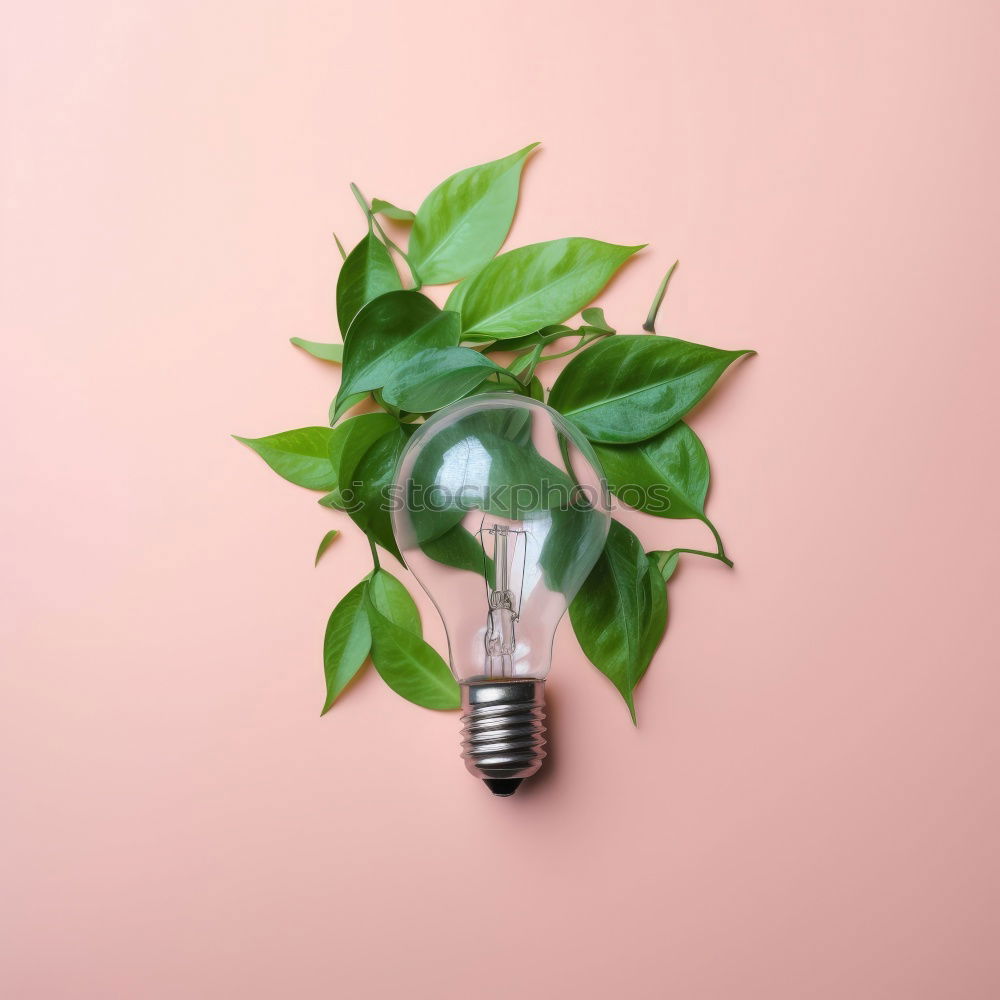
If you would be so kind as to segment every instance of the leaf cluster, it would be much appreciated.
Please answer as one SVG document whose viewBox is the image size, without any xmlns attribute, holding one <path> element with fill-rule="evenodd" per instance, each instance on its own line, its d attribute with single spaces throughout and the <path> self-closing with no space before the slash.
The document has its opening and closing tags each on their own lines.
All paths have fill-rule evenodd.
<svg viewBox="0 0 1000 1000">
<path fill-rule="evenodd" d="M 752 351 L 726 350 L 655 334 L 656 318 L 674 267 L 659 286 L 641 333 L 618 333 L 593 302 L 617 271 L 642 247 L 572 236 L 501 251 L 513 220 L 524 166 L 536 143 L 500 159 L 458 171 L 432 190 L 414 213 L 377 197 L 371 203 L 352 185 L 368 227 L 361 239 L 343 258 L 335 294 L 341 342 L 319 343 L 292 337 L 292 344 L 317 358 L 342 367 L 340 386 L 329 406 L 329 423 L 256 438 L 239 438 L 288 482 L 323 493 L 319 504 L 347 515 L 369 538 L 375 568 L 333 608 L 324 643 L 327 711 L 369 659 L 392 690 L 417 704 L 440 710 L 459 706 L 458 688 L 442 657 L 423 640 L 418 612 L 404 585 L 380 565 L 377 546 L 401 560 L 383 496 L 413 429 L 435 411 L 477 392 L 508 391 L 544 401 L 568 418 L 592 442 L 612 492 L 623 503 L 658 517 L 702 520 L 713 537 L 715 550 L 670 549 L 647 552 L 633 532 L 615 520 L 601 556 L 569 609 L 573 628 L 585 654 L 616 685 L 635 720 L 634 692 L 664 634 L 667 621 L 667 584 L 685 552 L 732 564 L 705 509 L 710 467 L 703 443 L 684 419 L 734 362 Z M 461 535 L 443 539 L 441 560 L 456 566 L 482 553 L 465 553 Z M 547 395 L 537 374 L 541 364 L 571 356 Z M 423 292 L 425 286 L 454 284 L 442 310 Z M 410 229 L 405 249 L 392 240 L 381 221 Z M 338 535 L 328 531 L 316 556 L 317 562 Z"/>
</svg>

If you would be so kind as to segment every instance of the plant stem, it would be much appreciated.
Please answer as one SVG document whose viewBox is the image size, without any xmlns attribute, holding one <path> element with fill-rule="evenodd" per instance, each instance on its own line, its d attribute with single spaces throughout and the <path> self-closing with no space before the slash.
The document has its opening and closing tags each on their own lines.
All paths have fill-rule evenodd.
<svg viewBox="0 0 1000 1000">
<path fill-rule="evenodd" d="M 387 246 L 395 251 L 405 261 L 413 282 L 413 290 L 419 290 L 422 286 L 421 280 L 405 252 L 387 235 L 358 186 L 352 182 L 350 186 L 351 190 L 366 216 L 370 227 L 374 226 Z"/>
<path fill-rule="evenodd" d="M 558 433 L 558 442 L 565 469 L 574 486 L 578 491 L 581 487 L 573 469 L 571 457 L 569 449 L 569 441 L 562 433 Z"/>
<path fill-rule="evenodd" d="M 575 353 L 582 348 L 597 340 L 612 335 L 604 332 L 597 332 L 593 334 L 586 334 L 582 335 L 576 345 L 568 350 L 551 355 L 547 355 L 540 358 L 540 362 L 557 359 L 571 355 Z"/>
<path fill-rule="evenodd" d="M 581 334 L 575 346 L 569 349 L 552 355 L 548 355 L 540 359 L 542 361 L 554 360 L 569 356 L 579 350 L 593 339 L 598 339 L 586 336 Z"/>
<path fill-rule="evenodd" d="M 703 521 L 712 533 L 717 543 L 718 557 L 724 562 L 731 567 L 734 565 L 727 555 L 726 555 L 722 539 L 718 531 L 712 522 L 707 517 L 703 517 Z"/>
<path fill-rule="evenodd" d="M 368 536 L 366 536 L 368 540 L 374 565 L 375 570 L 381 569 L 380 562 L 374 541 Z"/>
<path fill-rule="evenodd" d="M 341 255 L 342 260 L 346 260 L 347 254 L 343 246 L 336 233 L 334 231 L 333 235 L 338 249 Z"/>
<path fill-rule="evenodd" d="M 656 334 L 654 324 L 671 278 L 679 262 L 675 260 L 664 277 L 659 287 L 655 296 L 646 320 L 643 325 L 643 329 L 652 334 Z"/>
<path fill-rule="evenodd" d="M 530 378 L 526 384 L 517 374 L 505 369 L 503 371 L 495 373 L 498 385 L 503 386 L 501 376 L 508 378 L 512 383 L 511 387 L 519 394 L 523 395 L 528 394 L 528 390 L 530 383 Z"/>
<path fill-rule="evenodd" d="M 534 349 L 525 367 L 525 369 L 519 376 L 522 383 L 526 388 L 530 387 L 531 381 L 536 367 L 540 360 L 543 344 L 538 344 Z"/>
<path fill-rule="evenodd" d="M 708 551 L 685 548 L 676 548 L 669 550 L 672 553 L 684 553 L 697 555 L 716 560 L 722 562 L 730 568 L 733 568 L 733 562 L 726 556 L 722 553 L 717 552 L 713 553 Z"/>
</svg>

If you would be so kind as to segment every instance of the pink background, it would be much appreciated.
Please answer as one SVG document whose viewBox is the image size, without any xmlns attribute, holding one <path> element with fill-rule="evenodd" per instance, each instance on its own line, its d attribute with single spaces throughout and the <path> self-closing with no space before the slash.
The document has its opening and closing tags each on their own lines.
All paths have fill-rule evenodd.
<svg viewBox="0 0 1000 1000">
<path fill-rule="evenodd" d="M 1000 7 L 984 2 L 533 3 L 344 3 L 201 0 L 39 1 L 10 12 L 6 22 L 3 183 L 3 630 L 0 994 L 13 998 L 613 997 L 712 1000 L 987 1000 L 1000 994 L 997 840 L 996 441 L 998 154 L 996 127 Z M 364 230 L 346 183 L 411 207 L 446 173 L 544 139 L 529 167 L 511 245 L 571 234 L 651 244 L 603 297 L 610 321 L 635 333 L 663 270 L 681 258 L 660 329 L 720 346 L 758 348 L 693 418 L 715 463 L 710 509 L 738 566 L 685 562 L 671 587 L 673 622 L 638 696 L 640 729 L 563 628 L 550 687 L 555 751 L 544 775 L 511 800 L 492 799 L 457 759 L 458 718 L 405 704 L 369 672 L 323 720 L 320 648 L 327 612 L 370 566 L 362 536 L 349 528 L 315 571 L 311 556 L 327 527 L 347 525 L 230 440 L 323 421 L 336 373 L 287 345 L 288 336 L 331 339 L 337 256 L 330 231 L 354 242 Z M 696 527 L 631 518 L 649 548 L 706 540 Z"/>
</svg>

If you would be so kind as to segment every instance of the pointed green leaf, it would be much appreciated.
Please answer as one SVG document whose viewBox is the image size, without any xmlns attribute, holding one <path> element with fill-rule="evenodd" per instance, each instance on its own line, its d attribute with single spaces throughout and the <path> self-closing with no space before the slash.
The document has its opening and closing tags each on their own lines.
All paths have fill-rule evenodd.
<svg viewBox="0 0 1000 1000">
<path fill-rule="evenodd" d="M 588 328 L 608 334 L 616 334 L 615 328 L 610 327 L 605 318 L 603 309 L 596 307 L 593 307 L 582 310 L 581 317 Z"/>
<path fill-rule="evenodd" d="M 493 561 L 486 554 L 480 541 L 461 523 L 452 526 L 440 534 L 421 543 L 422 550 L 431 558 L 445 565 L 475 573 L 481 580 L 484 576 L 492 584 L 494 577 Z"/>
<path fill-rule="evenodd" d="M 670 338 L 620 335 L 597 342 L 580 353 L 565 368 L 552 387 L 549 404 L 569 418 L 593 441 L 614 444 L 642 441 L 664 431 L 687 413 L 707 392 L 733 361 L 753 352 L 746 350 L 727 351 Z"/>
<path fill-rule="evenodd" d="M 404 584 L 386 570 L 379 568 L 374 571 L 369 580 L 369 596 L 377 611 L 396 625 L 416 635 L 422 635 L 421 619 L 416 605 Z"/>
<path fill-rule="evenodd" d="M 418 209 L 407 253 L 425 284 L 444 284 L 464 278 L 478 270 L 497 253 L 504 241 L 512 223 L 523 165 L 528 155 L 538 144 L 534 143 L 507 157 L 460 171 L 439 184 L 427 197 Z"/>
<path fill-rule="evenodd" d="M 328 427 L 306 427 L 255 439 L 233 436 L 239 441 L 257 452 L 276 473 L 288 481 L 308 489 L 327 491 L 337 486 L 336 473 L 329 456 L 329 446 L 332 430 Z"/>
<path fill-rule="evenodd" d="M 370 597 L 367 602 L 372 641 L 372 659 L 379 674 L 395 692 L 410 701 L 423 707 L 442 710 L 457 709 L 460 705 L 460 689 L 447 665 L 440 655 L 418 635 L 394 623 L 378 611 Z"/>
<path fill-rule="evenodd" d="M 432 347 L 458 346 L 460 320 L 457 313 L 440 311 L 432 301 L 418 292 L 409 290 L 388 293 L 370 303 L 360 312 L 349 330 L 345 340 L 342 383 L 338 395 L 338 401 L 358 392 L 381 389 L 397 366 L 420 351 Z"/>
<path fill-rule="evenodd" d="M 340 487 L 346 498 L 348 489 L 351 507 L 348 511 L 352 519 L 368 536 L 402 562 L 402 558 L 395 541 L 390 518 L 389 494 L 398 460 L 414 428 L 410 426 L 397 425 L 396 429 L 378 438 L 361 457 L 349 480 L 342 481 Z"/>
<path fill-rule="evenodd" d="M 331 402 L 329 409 L 329 423 L 332 425 L 336 424 L 347 411 L 365 400 L 370 394 L 366 391 L 348 394 L 345 396 L 337 395 Z"/>
<path fill-rule="evenodd" d="M 358 463 L 367 450 L 381 437 L 395 430 L 399 425 L 395 417 L 383 412 L 375 412 L 355 416 L 334 427 L 330 440 L 330 453 L 331 461 L 336 471 L 338 484 L 349 482 L 353 476 Z"/>
<path fill-rule="evenodd" d="M 520 351 L 526 348 L 538 346 L 545 346 L 565 337 L 579 336 L 579 331 L 563 324 L 553 324 L 525 336 L 497 341 L 486 348 L 486 353 L 495 352 Z M 470 341 L 480 335 L 469 335 Z"/>
<path fill-rule="evenodd" d="M 508 367 L 508 371 L 520 377 L 530 366 L 533 369 L 539 362 L 543 345 L 537 344 L 533 350 L 529 351 L 514 359 Z"/>
<path fill-rule="evenodd" d="M 429 413 L 461 398 L 492 375 L 505 370 L 479 352 L 463 347 L 425 349 L 401 364 L 389 377 L 382 393 L 386 400 L 401 409 L 415 413 Z"/>
<path fill-rule="evenodd" d="M 659 569 L 659 564 L 653 553 L 649 553 L 646 557 L 650 570 L 646 576 L 647 586 L 640 602 L 640 620 L 642 624 L 640 644 L 640 663 L 644 664 L 638 679 L 644 675 L 654 655 L 662 640 L 667 625 L 668 607 L 666 582 Z"/>
<path fill-rule="evenodd" d="M 379 412 L 354 416 L 330 431 L 328 442 L 328 453 L 332 474 L 323 488 L 332 490 L 317 502 L 324 507 L 349 512 L 354 505 L 346 501 L 340 490 L 340 483 L 349 483 L 357 465 L 363 455 L 379 437 L 389 433 L 399 426 L 397 420 L 389 414 Z"/>
<path fill-rule="evenodd" d="M 309 341 L 296 337 L 291 337 L 290 342 L 316 358 L 335 363 L 341 363 L 343 358 L 343 345 L 335 343 L 329 344 Z"/>
<path fill-rule="evenodd" d="M 444 309 L 461 313 L 463 308 L 464 299 L 473 279 L 471 276 L 461 281 L 453 287 L 446 300 Z"/>
<path fill-rule="evenodd" d="M 332 491 L 319 499 L 317 503 L 326 508 L 341 511 L 345 511 L 347 507 L 338 487 Z"/>
<path fill-rule="evenodd" d="M 615 684 L 635 721 L 633 690 L 648 665 L 656 622 L 652 623 L 654 594 L 649 584 L 650 562 L 636 536 L 621 524 L 613 520 L 603 551 L 570 607 L 571 622 L 582 649 L 593 664 Z"/>
<path fill-rule="evenodd" d="M 501 255 L 490 262 L 474 278 L 465 294 L 461 309 L 463 332 L 487 334 L 498 339 L 509 339 L 526 335 L 552 324 L 559 324 L 588 304 L 604 287 L 615 272 L 641 246 L 621 246 L 584 238 L 574 237 L 526 246 Z"/>
<path fill-rule="evenodd" d="M 676 550 L 658 550 L 648 553 L 654 560 L 657 568 L 665 583 L 669 581 L 675 572 L 678 565 L 680 553 Z"/>
<path fill-rule="evenodd" d="M 364 664 L 371 648 L 371 636 L 366 601 L 367 579 L 353 588 L 336 606 L 328 621 L 324 642 L 324 669 L 327 687 L 327 695 L 322 714 L 328 711 L 343 690 Z"/>
<path fill-rule="evenodd" d="M 326 533 L 321 541 L 317 550 L 314 562 L 314 566 L 318 565 L 320 559 L 340 533 L 337 529 L 331 529 Z"/>
<path fill-rule="evenodd" d="M 604 469 L 610 490 L 629 506 L 656 516 L 678 519 L 694 518 L 703 519 L 705 515 L 704 506 L 709 483 L 709 465 L 706 451 L 694 431 L 684 422 L 680 421 L 665 431 L 644 441 L 629 445 L 611 445 L 595 444 L 594 449 Z"/>
<path fill-rule="evenodd" d="M 371 230 L 351 252 L 343 264 L 338 278 L 336 296 L 338 321 L 342 335 L 345 336 L 355 316 L 365 305 L 384 293 L 401 289 L 402 284 L 387 249 Z"/>
<path fill-rule="evenodd" d="M 413 212 L 399 208 L 390 202 L 377 198 L 373 198 L 371 206 L 373 212 L 380 214 L 399 222 L 413 222 L 416 217 Z"/>
</svg>

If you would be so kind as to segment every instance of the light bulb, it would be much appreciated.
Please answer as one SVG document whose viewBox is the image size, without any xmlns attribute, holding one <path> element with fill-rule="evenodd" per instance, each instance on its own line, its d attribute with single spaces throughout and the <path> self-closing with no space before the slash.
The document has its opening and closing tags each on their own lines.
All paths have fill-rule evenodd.
<svg viewBox="0 0 1000 1000">
<path fill-rule="evenodd" d="M 441 410 L 416 429 L 401 457 L 396 475 L 392 516 L 395 538 L 407 565 L 435 604 L 446 628 L 451 668 L 462 689 L 463 755 L 467 768 L 499 796 L 512 794 L 524 778 L 537 772 L 545 755 L 544 684 L 550 667 L 556 627 L 602 551 L 610 523 L 608 488 L 590 444 L 558 413 L 543 403 L 508 392 L 476 395 Z"/>
</svg>

